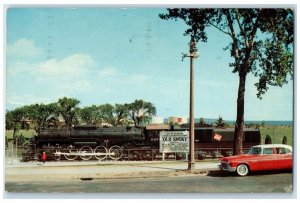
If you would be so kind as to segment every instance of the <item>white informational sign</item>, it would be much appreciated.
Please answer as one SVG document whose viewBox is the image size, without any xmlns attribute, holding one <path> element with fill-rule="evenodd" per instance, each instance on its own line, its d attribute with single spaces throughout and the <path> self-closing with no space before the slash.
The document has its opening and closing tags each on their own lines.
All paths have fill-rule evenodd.
<svg viewBox="0 0 300 203">
<path fill-rule="evenodd" d="M 188 131 L 161 131 L 159 136 L 160 138 L 160 152 L 163 153 L 180 152 L 184 153 L 188 153 L 189 151 L 189 135 Z"/>
</svg>

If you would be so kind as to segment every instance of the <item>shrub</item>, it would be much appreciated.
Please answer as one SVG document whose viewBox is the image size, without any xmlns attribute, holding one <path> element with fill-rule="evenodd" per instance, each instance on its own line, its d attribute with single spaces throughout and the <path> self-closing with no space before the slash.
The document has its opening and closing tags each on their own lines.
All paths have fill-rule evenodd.
<svg viewBox="0 0 300 203">
<path fill-rule="evenodd" d="M 272 144 L 272 141 L 270 136 L 268 135 L 266 135 L 265 142 L 265 144 Z"/>
<path fill-rule="evenodd" d="M 287 137 L 285 135 L 282 140 L 282 144 L 287 144 Z"/>
</svg>

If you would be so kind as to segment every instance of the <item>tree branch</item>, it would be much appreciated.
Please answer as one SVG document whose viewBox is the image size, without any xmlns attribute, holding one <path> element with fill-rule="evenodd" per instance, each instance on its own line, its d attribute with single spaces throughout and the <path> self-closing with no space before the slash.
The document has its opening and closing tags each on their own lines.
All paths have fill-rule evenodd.
<svg viewBox="0 0 300 203">
<path fill-rule="evenodd" d="M 209 20 L 207 19 L 209 24 L 211 25 L 220 31 L 230 36 L 232 35 L 230 33 L 223 30 L 214 24 Z"/>
<path fill-rule="evenodd" d="M 249 39 L 249 46 L 247 47 L 248 49 L 246 52 L 245 57 L 245 61 L 248 61 L 249 58 L 253 47 L 254 42 L 254 38 L 256 34 L 258 28 L 258 24 L 260 20 L 261 14 L 263 9 L 259 9 L 259 13 L 258 14 L 253 28 L 250 34 Z"/>
<path fill-rule="evenodd" d="M 235 54 L 235 61 L 238 71 L 241 71 L 239 70 L 240 64 L 240 58 L 238 46 L 238 41 L 234 30 L 233 23 L 233 22 L 230 15 L 229 10 L 225 10 L 225 14 L 227 17 L 228 26 L 230 30 L 232 39 L 233 41 L 233 46 L 235 47 L 233 47 Z"/>
<path fill-rule="evenodd" d="M 238 24 L 239 27 L 241 32 L 244 36 L 245 45 L 248 47 L 249 46 L 246 33 L 245 32 L 241 25 L 240 20 L 240 16 L 237 9 L 235 9 L 235 13 Z"/>
<path fill-rule="evenodd" d="M 252 48 L 254 43 L 254 40 L 253 40 L 256 34 L 258 28 L 258 24 L 260 20 L 261 15 L 263 11 L 263 9 L 259 9 L 259 11 L 258 15 L 256 19 L 256 21 L 253 28 L 251 33 L 249 37 L 250 42 L 250 46 L 252 50 Z"/>
</svg>

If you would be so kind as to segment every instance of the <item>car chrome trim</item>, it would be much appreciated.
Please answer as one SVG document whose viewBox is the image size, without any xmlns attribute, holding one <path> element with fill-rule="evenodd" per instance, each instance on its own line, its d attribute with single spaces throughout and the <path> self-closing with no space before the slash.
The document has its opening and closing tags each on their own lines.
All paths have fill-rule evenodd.
<svg viewBox="0 0 300 203">
<path fill-rule="evenodd" d="M 222 163 L 218 165 L 219 169 L 225 171 L 231 172 L 235 172 L 236 171 L 236 167 L 234 167 L 230 166 L 227 162 L 220 162 Z"/>
</svg>

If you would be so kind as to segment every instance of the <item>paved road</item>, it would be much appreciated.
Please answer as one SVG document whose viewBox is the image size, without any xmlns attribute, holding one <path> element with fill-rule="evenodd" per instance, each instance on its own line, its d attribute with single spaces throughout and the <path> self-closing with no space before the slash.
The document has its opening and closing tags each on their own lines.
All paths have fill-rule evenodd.
<svg viewBox="0 0 300 203">
<path fill-rule="evenodd" d="M 287 197 L 292 191 L 292 174 L 287 172 L 264 174 L 257 174 L 246 177 L 230 176 L 222 176 L 215 172 L 213 174 L 209 174 L 206 176 L 196 176 L 174 177 L 150 178 L 116 179 L 104 179 L 82 180 L 72 180 L 61 182 L 57 181 L 39 182 L 10 182 L 6 183 L 6 189 L 12 192 L 52 192 L 75 193 L 161 193 L 159 194 L 168 193 L 193 193 L 197 196 L 206 193 L 214 194 L 212 196 L 229 193 L 259 193 L 261 198 L 266 197 L 270 193 L 285 194 Z"/>
<path fill-rule="evenodd" d="M 169 194 L 186 193 L 202 194 L 206 193 L 211 194 L 242 193 L 266 193 L 291 195 L 292 190 L 293 176 L 291 172 L 262 173 L 258 173 L 245 177 L 241 177 L 231 174 L 226 174 L 220 173 L 217 169 L 217 162 L 196 162 L 196 172 L 192 174 L 186 172 L 187 162 L 158 162 L 130 163 L 126 162 L 122 163 L 97 163 L 91 162 L 85 163 L 47 163 L 44 165 L 34 163 L 26 165 L 9 165 L 5 167 L 5 191 L 8 191 L 7 195 L 18 195 L 30 192 L 38 193 L 43 192 L 50 193 L 54 192 L 65 193 L 124 193 L 131 194 L 150 193 Z"/>
<path fill-rule="evenodd" d="M 132 163 L 100 165 L 59 165 L 46 165 L 13 167 L 11 166 L 6 167 L 5 191 L 10 192 L 5 195 L 12 196 L 25 195 L 29 192 L 40 193 L 50 193 L 50 198 L 57 198 L 57 193 L 52 197 L 51 192 L 65 193 L 74 193 L 79 196 L 82 193 L 104 193 L 109 194 L 116 193 L 129 194 L 133 193 L 138 195 L 143 194 L 159 193 L 164 195 L 169 194 L 185 194 L 192 193 L 198 195 L 202 195 L 205 193 L 217 195 L 231 193 L 262 193 L 264 197 L 268 193 L 290 195 L 293 190 L 292 186 L 293 180 L 293 173 L 284 171 L 273 173 L 258 173 L 245 177 L 241 177 L 231 174 L 224 174 L 216 170 L 217 163 L 205 162 L 196 163 L 196 173 L 192 174 L 187 173 L 183 170 L 187 167 L 187 163 L 175 163 Z M 34 199 L 40 197 L 35 195 Z"/>
</svg>

